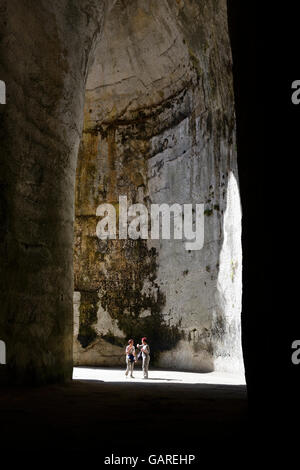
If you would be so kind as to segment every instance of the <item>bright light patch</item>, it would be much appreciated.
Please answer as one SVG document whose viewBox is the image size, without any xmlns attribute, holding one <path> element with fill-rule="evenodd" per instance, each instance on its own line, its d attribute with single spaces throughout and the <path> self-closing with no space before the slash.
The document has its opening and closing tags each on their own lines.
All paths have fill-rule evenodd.
<svg viewBox="0 0 300 470">
<path fill-rule="evenodd" d="M 142 371 L 140 368 L 135 370 L 133 379 L 129 377 L 125 378 L 125 368 L 121 369 L 81 367 L 74 367 L 73 372 L 73 380 L 87 380 L 107 382 L 148 383 L 183 384 L 210 384 L 245 385 L 245 379 L 244 374 L 233 374 L 221 372 L 202 373 L 158 370 L 153 370 L 149 371 L 149 379 L 143 379 L 142 375 Z"/>
</svg>

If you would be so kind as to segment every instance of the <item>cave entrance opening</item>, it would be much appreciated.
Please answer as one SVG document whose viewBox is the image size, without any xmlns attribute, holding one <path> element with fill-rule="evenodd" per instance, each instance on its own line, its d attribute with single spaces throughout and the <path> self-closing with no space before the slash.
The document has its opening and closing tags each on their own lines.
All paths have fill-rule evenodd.
<svg viewBox="0 0 300 470">
<path fill-rule="evenodd" d="M 142 2 L 137 10 L 133 1 L 121 9 L 116 1 L 94 52 L 94 60 L 87 77 L 83 130 L 77 165 L 75 203 L 74 268 L 74 366 L 124 367 L 124 348 L 130 337 L 138 344 L 142 336 L 147 336 L 151 345 L 152 366 L 161 368 L 199 372 L 244 373 L 241 340 L 241 304 L 242 280 L 241 222 L 235 137 L 235 121 L 232 77 L 228 71 L 231 55 L 225 15 L 216 16 L 210 4 L 204 14 L 220 23 L 191 24 L 188 20 L 189 13 L 175 1 L 173 6 L 166 2 Z M 199 250 L 185 250 L 184 240 L 119 239 L 100 240 L 95 231 L 98 223 L 97 208 L 102 204 L 110 204 L 119 216 L 119 196 L 126 196 L 129 204 L 142 204 L 149 209 L 152 204 L 204 204 L 204 246 Z M 215 34 L 211 35 L 211 24 L 215 24 Z"/>
</svg>

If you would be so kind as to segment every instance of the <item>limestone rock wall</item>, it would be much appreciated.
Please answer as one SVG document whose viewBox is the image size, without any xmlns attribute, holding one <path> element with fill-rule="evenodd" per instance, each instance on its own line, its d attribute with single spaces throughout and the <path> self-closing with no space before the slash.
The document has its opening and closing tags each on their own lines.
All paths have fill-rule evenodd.
<svg viewBox="0 0 300 470">
<path fill-rule="evenodd" d="M 91 0 L 57 0 L 32 2 L 28 0 L 0 0 L 0 76 L 6 85 L 6 104 L 0 107 L 0 284 L 0 339 L 6 342 L 7 364 L 0 368 L 0 381 L 40 383 L 70 379 L 72 375 L 73 307 L 73 237 L 74 191 L 76 163 L 82 125 L 86 75 L 95 42 L 100 33 L 107 8 L 104 2 Z"/>
<path fill-rule="evenodd" d="M 151 343 L 152 359 L 156 364 L 165 367 L 209 371 L 215 369 L 242 370 L 242 358 L 240 332 L 241 272 L 240 209 L 236 158 L 234 105 L 230 51 L 225 0 L 181 0 L 175 1 L 117 0 L 106 19 L 102 35 L 95 48 L 95 59 L 88 75 L 85 98 L 84 125 L 77 166 L 74 256 L 74 359 L 76 364 L 105 365 L 118 365 L 124 362 L 124 345 L 130 336 L 139 342 L 141 335 L 147 335 Z M 205 242 L 202 250 L 186 252 L 183 240 L 116 240 L 100 241 L 96 236 L 96 207 L 103 202 L 113 203 L 118 210 L 118 195 L 126 195 L 129 203 L 141 202 L 148 207 L 153 203 L 205 203 Z"/>
</svg>

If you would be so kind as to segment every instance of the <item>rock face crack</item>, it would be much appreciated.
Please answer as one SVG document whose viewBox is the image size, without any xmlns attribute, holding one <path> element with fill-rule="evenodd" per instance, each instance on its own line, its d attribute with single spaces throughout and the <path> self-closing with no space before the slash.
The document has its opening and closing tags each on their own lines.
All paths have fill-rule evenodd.
<svg viewBox="0 0 300 470">
<path fill-rule="evenodd" d="M 95 92 L 100 89 L 108 87 L 112 87 L 119 84 L 123 84 L 122 83 L 127 81 L 128 80 L 136 78 L 136 75 L 132 75 L 116 82 L 103 84 L 98 86 L 93 89 L 90 89 L 87 91 L 91 92 Z"/>
</svg>

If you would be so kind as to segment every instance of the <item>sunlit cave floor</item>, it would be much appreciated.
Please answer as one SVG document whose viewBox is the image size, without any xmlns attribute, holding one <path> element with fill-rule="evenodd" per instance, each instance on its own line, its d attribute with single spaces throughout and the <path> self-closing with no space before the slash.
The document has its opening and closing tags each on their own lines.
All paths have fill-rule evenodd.
<svg viewBox="0 0 300 470">
<path fill-rule="evenodd" d="M 245 385 L 245 378 L 244 374 L 221 372 L 199 373 L 193 372 L 171 371 L 160 369 L 149 370 L 148 379 L 144 379 L 141 368 L 139 366 L 134 369 L 133 378 L 125 376 L 125 369 L 107 368 L 101 367 L 74 367 L 73 372 L 73 379 L 86 380 L 93 380 L 107 382 L 132 382 L 136 383 L 142 381 L 145 383 L 155 383 L 194 384 L 212 384 Z"/>
<path fill-rule="evenodd" d="M 99 368 L 74 368 L 74 379 L 70 384 L 38 387 L 3 387 L 0 392 L 1 451 L 8 451 L 10 455 L 23 457 L 28 454 L 36 457 L 47 450 L 49 458 L 53 457 L 59 449 L 67 456 L 82 457 L 88 466 L 91 456 L 96 454 L 100 465 L 106 455 L 147 455 L 154 452 L 173 453 L 186 453 L 193 452 L 198 455 L 222 448 L 232 449 L 247 444 L 248 421 L 247 416 L 247 395 L 244 378 L 228 374 L 209 373 L 203 374 L 158 370 L 149 370 L 149 380 L 143 380 L 141 368 L 134 371 L 135 379 L 125 379 L 123 370 Z"/>
</svg>

